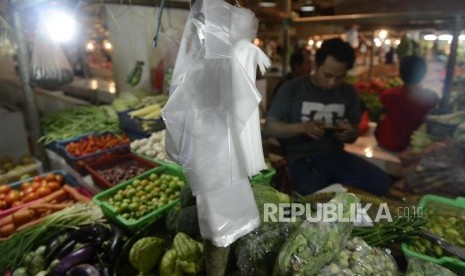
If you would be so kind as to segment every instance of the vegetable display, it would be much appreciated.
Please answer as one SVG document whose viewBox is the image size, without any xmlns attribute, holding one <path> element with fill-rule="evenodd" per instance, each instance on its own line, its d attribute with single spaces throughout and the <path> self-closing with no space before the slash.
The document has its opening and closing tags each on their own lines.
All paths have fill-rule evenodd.
<svg viewBox="0 0 465 276">
<path fill-rule="evenodd" d="M 79 136 L 88 133 L 93 132 L 99 134 L 109 132 L 116 133 L 120 132 L 118 115 L 110 106 L 100 107 L 90 105 L 88 106 L 81 106 L 69 109 L 66 109 L 51 113 L 41 118 L 41 124 L 44 134 L 43 136 L 39 138 L 38 142 L 47 145 L 53 142 L 65 140 Z"/>
<path fill-rule="evenodd" d="M 59 174 L 53 174 L 51 173 L 44 176 L 36 176 L 28 181 L 24 182 L 16 189 L 6 184 L 0 185 L 0 210 L 7 210 L 10 208 L 18 206 L 47 196 L 53 192 L 58 190 L 65 184 L 64 182 L 63 175 Z"/>
<path fill-rule="evenodd" d="M 448 276 L 453 276 L 457 275 L 448 269 L 440 265 L 425 261 L 418 258 L 410 257 L 408 261 L 408 265 L 407 270 L 405 274 L 407 276 L 431 276 L 435 275 Z"/>
<path fill-rule="evenodd" d="M 124 188 L 120 189 L 107 200 L 108 204 L 114 207 L 115 211 L 129 221 L 134 221 L 155 210 L 179 198 L 180 191 L 184 187 L 185 183 L 182 179 L 175 175 L 161 174 L 154 172 L 147 176 L 149 177 L 134 180 Z"/>
<path fill-rule="evenodd" d="M 107 182 L 111 184 L 111 186 L 115 185 L 129 179 L 133 178 L 152 168 L 147 166 L 141 163 L 136 160 L 129 160 L 124 162 L 120 162 L 111 167 L 99 169 L 96 170 L 96 173 Z"/>
<path fill-rule="evenodd" d="M 332 262 L 322 268 L 316 275 L 344 275 L 348 276 L 357 275 L 379 275 L 394 276 L 398 275 L 398 269 L 394 259 L 387 251 L 375 247 L 371 247 L 361 239 L 357 237 L 349 239 L 346 244 L 344 249 L 338 254 Z"/>
<path fill-rule="evenodd" d="M 72 156 L 77 158 L 99 152 L 100 151 L 110 149 L 121 145 L 130 144 L 129 138 L 125 134 L 117 135 L 111 133 L 99 136 L 89 135 L 77 141 L 67 143 L 65 146 L 65 150 Z"/>
<path fill-rule="evenodd" d="M 342 249 L 353 228 L 353 223 L 349 222 L 339 222 L 337 221 L 329 223 L 321 221 L 312 224 L 305 220 L 301 225 L 288 239 L 282 247 L 275 265 L 273 275 L 314 275 L 325 265 L 331 261 Z M 358 203 L 359 199 L 354 195 L 349 193 L 340 193 L 330 200 L 329 204 L 343 205 L 342 215 L 350 220 L 350 204 Z"/>
<path fill-rule="evenodd" d="M 29 252 L 40 245 L 40 243 L 51 240 L 55 237 L 61 235 L 66 230 L 81 225 L 97 223 L 103 219 L 103 214 L 101 210 L 98 206 L 88 203 L 77 203 L 50 215 L 45 218 L 38 224 L 34 227 L 30 227 L 16 232 L 7 239 L 1 242 L 0 245 L 0 268 L 7 269 L 17 268 L 23 260 L 24 255 L 17 252 L 25 253 Z"/>
<path fill-rule="evenodd" d="M 273 267 L 269 263 L 274 263 L 282 246 L 290 235 L 295 231 L 301 222 L 301 220 L 296 220 L 296 222 L 282 223 L 264 223 L 257 229 L 239 239 L 234 250 L 237 261 L 237 266 L 243 276 L 248 275 L 265 276 L 272 275 L 273 271 Z"/>
<path fill-rule="evenodd" d="M 369 245 L 375 247 L 384 247 L 390 244 L 404 242 L 408 242 L 417 238 L 421 229 L 427 222 L 424 217 L 416 216 L 399 216 L 394 218 L 392 222 L 378 223 L 373 226 L 359 227 L 353 227 L 352 236 L 356 236 L 361 238 Z"/>
<path fill-rule="evenodd" d="M 425 210 L 425 215 L 427 219 L 425 226 L 426 229 L 435 234 L 442 237 L 449 242 L 455 245 L 465 248 L 465 236 L 462 231 L 465 227 L 465 216 L 461 210 L 434 206 L 435 207 L 430 207 Z M 416 252 L 437 258 L 447 256 L 458 259 L 458 257 L 450 254 L 445 251 L 437 244 L 433 241 L 419 235 L 416 239 L 411 240 L 408 244 L 408 248 Z"/>
<path fill-rule="evenodd" d="M 198 242 L 184 233 L 180 232 L 174 237 L 173 244 L 173 248 L 166 251 L 161 260 L 159 266 L 159 276 L 172 276 L 176 275 L 181 276 L 187 274 L 196 274 L 205 270 L 204 247 L 202 243 Z"/>
<path fill-rule="evenodd" d="M 136 153 L 150 158 L 154 158 L 162 160 L 166 160 L 168 159 L 165 148 L 165 130 L 163 130 L 152 133 L 150 137 L 136 140 L 133 141 L 130 146 L 132 151 Z"/>
<path fill-rule="evenodd" d="M 140 273 L 142 275 L 149 272 L 152 268 L 156 266 L 163 254 L 165 250 L 167 242 L 165 240 L 158 237 L 144 237 L 135 242 L 130 251 L 129 261 Z"/>
</svg>

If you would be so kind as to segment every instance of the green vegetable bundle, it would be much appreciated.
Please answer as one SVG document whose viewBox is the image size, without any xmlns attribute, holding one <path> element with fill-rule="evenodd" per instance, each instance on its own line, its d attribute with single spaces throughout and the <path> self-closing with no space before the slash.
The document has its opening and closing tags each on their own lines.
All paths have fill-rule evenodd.
<svg viewBox="0 0 465 276">
<path fill-rule="evenodd" d="M 331 261 L 342 249 L 353 228 L 353 222 L 329 222 L 319 221 L 315 223 L 310 223 L 306 220 L 289 238 L 283 246 L 279 254 L 274 270 L 274 275 L 314 275 L 325 265 Z M 359 199 L 355 195 L 348 193 L 340 193 L 328 202 L 336 205 L 342 204 L 343 208 L 342 214 L 345 219 L 352 219 L 350 212 L 350 205 L 359 203 Z"/>
<path fill-rule="evenodd" d="M 88 106 L 81 106 L 69 109 L 62 110 L 46 115 L 40 120 L 44 135 L 39 138 L 38 142 L 47 145 L 53 142 L 72 138 L 86 133 L 93 132 L 98 134 L 107 132 L 111 132 L 115 133 L 120 132 L 118 115 L 116 113 L 110 106 L 105 106 L 99 107 L 90 105 Z"/>
<path fill-rule="evenodd" d="M 349 240 L 344 248 L 331 263 L 325 266 L 319 271 L 317 275 L 323 275 L 327 276 L 332 275 L 345 275 L 349 276 L 356 275 L 378 275 L 393 276 L 398 275 L 398 271 L 396 263 L 393 257 L 386 251 L 375 247 L 371 247 L 360 238 L 356 237 Z"/>
<path fill-rule="evenodd" d="M 282 246 L 289 236 L 295 231 L 302 221 L 300 219 L 295 222 L 283 223 L 263 223 L 259 228 L 240 238 L 235 246 L 235 253 L 237 261 L 237 265 L 241 272 L 241 275 L 267 276 L 272 274 L 273 268 L 269 263 L 274 263 Z"/>
</svg>

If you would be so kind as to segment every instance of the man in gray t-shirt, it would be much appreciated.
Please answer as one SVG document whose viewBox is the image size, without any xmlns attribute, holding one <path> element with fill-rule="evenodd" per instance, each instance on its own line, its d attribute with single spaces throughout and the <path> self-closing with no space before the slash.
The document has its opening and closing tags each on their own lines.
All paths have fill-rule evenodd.
<svg viewBox="0 0 465 276">
<path fill-rule="evenodd" d="M 339 183 L 366 190 L 376 194 L 383 194 L 387 192 L 389 185 L 389 178 L 382 170 L 368 162 L 344 151 L 344 143 L 353 143 L 358 137 L 358 125 L 361 115 L 358 97 L 353 87 L 344 81 L 347 71 L 353 67 L 355 56 L 354 50 L 349 44 L 339 39 L 332 39 L 324 42 L 315 55 L 316 69 L 313 74 L 302 77 L 286 82 L 280 87 L 275 96 L 268 112 L 264 131 L 267 135 L 275 137 L 283 141 L 289 163 L 289 167 L 293 185 L 295 191 L 304 195 L 311 193 L 330 184 Z"/>
</svg>

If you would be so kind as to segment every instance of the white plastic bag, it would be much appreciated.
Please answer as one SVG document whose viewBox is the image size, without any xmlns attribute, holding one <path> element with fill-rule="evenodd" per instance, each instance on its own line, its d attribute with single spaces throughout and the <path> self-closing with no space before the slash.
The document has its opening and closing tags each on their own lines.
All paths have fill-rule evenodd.
<svg viewBox="0 0 465 276">
<path fill-rule="evenodd" d="M 224 247 L 258 226 L 260 220 L 251 189 L 248 176 L 255 174 L 266 167 L 263 158 L 258 118 L 258 105 L 261 99 L 255 84 L 255 71 L 258 64 L 263 71 L 270 61 L 251 41 L 255 36 L 258 22 L 252 12 L 241 8 L 234 7 L 227 3 L 219 0 L 197 0 L 194 5 L 187 21 L 171 84 L 170 97 L 162 112 L 166 127 L 166 148 L 169 156 L 182 165 L 193 193 L 197 198 L 200 228 L 203 238 L 211 240 L 214 245 Z"/>
<path fill-rule="evenodd" d="M 45 21 L 42 14 L 39 19 L 32 52 L 32 72 L 31 76 L 34 84 L 40 87 L 51 90 L 55 90 L 60 87 L 68 84 L 73 81 L 74 75 L 72 68 L 57 42 L 53 41 L 46 32 Z"/>
</svg>

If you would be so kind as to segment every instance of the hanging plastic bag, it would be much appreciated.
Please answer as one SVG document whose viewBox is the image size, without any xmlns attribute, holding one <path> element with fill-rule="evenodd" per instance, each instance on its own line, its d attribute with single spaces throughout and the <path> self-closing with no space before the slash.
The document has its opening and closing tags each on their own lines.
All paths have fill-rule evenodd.
<svg viewBox="0 0 465 276">
<path fill-rule="evenodd" d="M 254 142 L 259 141 L 258 149 L 262 147 L 259 129 L 258 117 L 254 116 L 261 98 L 255 84 L 255 71 L 258 64 L 263 71 L 270 60 L 250 41 L 255 37 L 258 23 L 252 12 L 241 8 L 234 7 L 220 0 L 195 1 L 187 21 L 173 75 L 170 91 L 170 98 L 163 110 L 163 115 L 166 125 L 166 148 L 170 157 L 182 165 L 193 193 L 197 198 L 200 230 L 203 238 L 210 240 L 215 246 L 224 247 L 259 226 L 260 220 L 248 177 L 265 167 L 262 152 L 246 150 L 255 147 Z"/>
<path fill-rule="evenodd" d="M 62 51 L 59 44 L 51 39 L 48 35 L 46 31 L 44 16 L 41 15 L 38 22 L 32 53 L 32 72 L 31 76 L 34 84 L 42 88 L 50 90 L 55 90 L 72 82 L 74 77 L 73 70 L 66 57 Z"/>
<path fill-rule="evenodd" d="M 17 46 L 12 37 L 12 30 L 10 26 L 6 20 L 0 15 L 0 56 L 4 56 L 11 57 L 15 55 L 16 54 Z"/>
<path fill-rule="evenodd" d="M 168 26 L 162 31 L 162 35 L 160 36 L 160 40 L 163 53 L 163 67 L 164 75 L 163 88 L 163 92 L 168 94 L 170 89 L 170 85 L 173 74 L 175 64 L 183 33 L 181 29 L 174 27 L 171 22 L 171 10 L 169 9 L 167 10 L 168 16 Z"/>
</svg>

